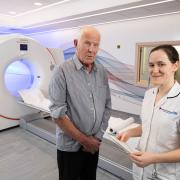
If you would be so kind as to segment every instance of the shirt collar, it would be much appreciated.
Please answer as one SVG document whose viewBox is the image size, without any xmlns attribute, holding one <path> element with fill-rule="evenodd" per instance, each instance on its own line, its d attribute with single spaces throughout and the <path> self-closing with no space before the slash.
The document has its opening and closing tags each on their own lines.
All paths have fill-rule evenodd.
<svg viewBox="0 0 180 180">
<path fill-rule="evenodd" d="M 176 81 L 173 86 L 170 90 L 166 96 L 167 98 L 171 98 L 177 96 L 180 92 L 180 84 Z M 153 94 L 156 95 L 158 90 L 157 86 L 156 88 L 153 89 Z"/>
<path fill-rule="evenodd" d="M 83 66 L 81 62 L 79 60 L 76 55 L 74 55 L 73 60 L 78 71 L 79 70 L 82 68 L 83 68 Z"/>
<path fill-rule="evenodd" d="M 74 62 L 77 69 L 77 70 L 84 69 L 84 67 L 82 63 L 80 61 L 76 55 L 74 55 L 72 59 L 73 59 Z M 95 61 L 94 64 L 94 65 L 92 70 L 97 71 L 97 65 Z"/>
<path fill-rule="evenodd" d="M 176 81 L 175 83 L 169 92 L 168 91 L 167 98 L 172 98 L 178 96 L 180 93 L 180 84 Z"/>
</svg>

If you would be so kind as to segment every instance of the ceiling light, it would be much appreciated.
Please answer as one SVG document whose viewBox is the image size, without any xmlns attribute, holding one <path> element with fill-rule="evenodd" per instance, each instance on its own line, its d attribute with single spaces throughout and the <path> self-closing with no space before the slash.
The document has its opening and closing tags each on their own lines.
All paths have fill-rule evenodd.
<svg viewBox="0 0 180 180">
<path fill-rule="evenodd" d="M 34 5 L 37 6 L 42 6 L 43 4 L 39 2 L 35 2 Z"/>
<path fill-rule="evenodd" d="M 58 1 L 58 2 L 47 5 L 41 6 L 43 7 L 36 8 L 33 10 L 28 11 L 26 12 L 20 13 L 16 15 L 15 16 L 15 17 L 19 17 L 27 14 L 31 14 L 32 12 L 36 12 L 40 11 L 44 9 L 46 9 L 50 7 L 56 6 L 60 4 L 62 4 L 73 0 L 61 0 L 63 1 Z M 42 2 L 41 4 L 43 5 Z"/>
</svg>

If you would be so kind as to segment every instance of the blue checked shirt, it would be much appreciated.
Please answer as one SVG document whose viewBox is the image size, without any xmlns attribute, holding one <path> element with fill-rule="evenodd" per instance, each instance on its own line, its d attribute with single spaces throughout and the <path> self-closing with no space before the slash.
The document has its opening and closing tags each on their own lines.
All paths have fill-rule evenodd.
<svg viewBox="0 0 180 180">
<path fill-rule="evenodd" d="M 89 73 L 84 67 L 75 55 L 71 60 L 67 61 L 62 65 L 57 67 L 56 68 L 50 82 L 49 87 L 49 97 L 52 103 L 50 107 L 51 115 L 54 118 L 58 118 L 67 115 L 74 125 L 82 132 L 87 135 L 92 135 L 102 140 L 103 131 L 106 130 L 110 116 L 111 104 L 111 100 L 110 93 L 107 76 L 106 72 L 103 66 L 95 62 L 92 71 Z M 81 145 L 76 141 L 67 135 L 58 127 L 56 128 L 57 146 L 58 149 L 64 151 L 78 151 Z"/>
</svg>

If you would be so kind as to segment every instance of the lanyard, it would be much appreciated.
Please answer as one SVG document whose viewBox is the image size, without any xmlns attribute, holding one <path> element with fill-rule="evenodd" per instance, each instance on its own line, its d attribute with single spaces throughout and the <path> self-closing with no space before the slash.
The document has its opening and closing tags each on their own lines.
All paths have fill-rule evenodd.
<svg viewBox="0 0 180 180">
<path fill-rule="evenodd" d="M 151 177 L 147 177 L 147 179 L 152 180 L 161 180 L 157 175 L 156 164 L 153 164 L 154 167 Z"/>
</svg>

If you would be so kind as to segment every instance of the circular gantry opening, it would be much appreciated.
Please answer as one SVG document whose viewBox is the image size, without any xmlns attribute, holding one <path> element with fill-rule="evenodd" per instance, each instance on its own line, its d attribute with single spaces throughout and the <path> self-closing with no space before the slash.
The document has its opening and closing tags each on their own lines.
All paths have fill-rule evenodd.
<svg viewBox="0 0 180 180">
<path fill-rule="evenodd" d="M 17 60 L 8 65 L 5 71 L 4 77 L 5 85 L 7 89 L 10 93 L 12 95 L 18 97 L 19 95 L 18 91 L 22 90 L 23 89 L 29 89 L 33 85 L 34 79 L 34 75 L 33 71 L 32 66 L 27 60 L 23 59 L 19 60 Z"/>
</svg>

